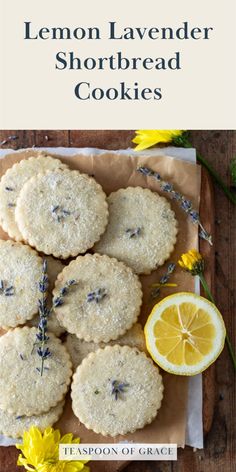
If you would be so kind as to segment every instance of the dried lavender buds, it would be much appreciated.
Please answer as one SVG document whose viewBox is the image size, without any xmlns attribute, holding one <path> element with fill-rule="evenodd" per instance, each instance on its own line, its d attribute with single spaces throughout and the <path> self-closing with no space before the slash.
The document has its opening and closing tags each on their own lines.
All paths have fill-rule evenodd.
<svg viewBox="0 0 236 472">
<path fill-rule="evenodd" d="M 71 215 L 71 212 L 65 209 L 61 206 L 60 205 L 56 205 L 51 208 L 52 217 L 58 222 L 60 222 L 64 220 L 67 216 Z"/>
<path fill-rule="evenodd" d="M 132 229 L 130 228 L 126 230 L 126 234 L 128 235 L 130 239 L 138 236 L 141 234 L 141 228 L 139 227 L 135 228 Z"/>
<path fill-rule="evenodd" d="M 13 296 L 15 292 L 14 288 L 15 287 L 11 285 L 9 286 L 6 285 L 3 280 L 0 280 L 0 295 L 5 295 L 7 297 Z"/>
<path fill-rule="evenodd" d="M 161 177 L 159 173 L 154 171 L 148 167 L 142 167 L 142 166 L 136 170 L 146 177 L 152 177 L 158 181 L 160 185 L 161 190 L 170 194 L 172 198 L 177 201 L 184 212 L 188 214 L 192 223 L 198 225 L 200 229 L 199 236 L 203 239 L 207 241 L 212 246 L 212 237 L 205 229 L 201 223 L 199 213 L 194 209 L 191 201 L 187 199 L 180 193 L 175 190 L 172 184 L 164 181 Z"/>
<path fill-rule="evenodd" d="M 159 297 L 161 289 L 161 287 L 166 285 L 170 278 L 176 267 L 177 266 L 173 263 L 170 263 L 167 268 L 167 272 L 162 276 L 159 282 L 157 287 L 154 288 L 151 292 L 151 299 L 153 300 Z"/>
<path fill-rule="evenodd" d="M 98 303 L 104 299 L 107 295 L 107 292 L 105 288 L 99 288 L 94 291 L 89 293 L 87 296 L 87 302 L 89 303 L 93 301 L 96 301 L 94 302 Z"/>
<path fill-rule="evenodd" d="M 74 279 L 70 279 L 72 280 L 67 281 L 66 285 L 60 289 L 59 295 L 58 296 L 53 298 L 53 307 L 51 308 L 55 308 L 63 305 L 64 303 L 64 297 L 68 294 L 71 287 L 76 285 L 77 283 Z"/>
<path fill-rule="evenodd" d="M 112 385 L 111 394 L 114 395 L 116 401 L 119 399 L 123 392 L 124 394 L 126 390 L 125 389 L 129 387 L 129 384 L 127 383 L 121 383 L 117 380 L 113 380 L 112 383 Z"/>
<path fill-rule="evenodd" d="M 14 188 L 7 186 L 5 188 L 6 191 L 10 192 L 14 191 Z"/>
</svg>

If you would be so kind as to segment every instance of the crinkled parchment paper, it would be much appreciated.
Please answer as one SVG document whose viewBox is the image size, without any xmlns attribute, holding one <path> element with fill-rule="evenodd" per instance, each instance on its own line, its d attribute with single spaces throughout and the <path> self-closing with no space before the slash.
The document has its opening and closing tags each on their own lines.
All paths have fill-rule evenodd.
<svg viewBox="0 0 236 472">
<path fill-rule="evenodd" d="M 88 149 L 59 149 L 47 149 L 52 153 L 60 156 L 61 160 L 68 163 L 72 169 L 76 169 L 94 176 L 107 194 L 115 190 L 129 186 L 142 186 L 158 192 L 168 199 L 169 194 L 161 192 L 159 185 L 154 179 L 140 175 L 136 170 L 138 166 L 146 165 L 159 172 L 162 178 L 173 184 L 176 190 L 183 194 L 194 203 L 194 208 L 198 209 L 199 205 L 201 178 L 200 167 L 194 164 L 195 156 L 194 150 L 178 149 L 173 148 L 159 149 L 135 154 L 132 150 L 111 152 Z M 114 442 L 123 441 L 161 443 L 176 443 L 183 447 L 186 443 L 196 447 L 202 447 L 202 428 L 201 403 L 202 399 L 201 388 L 201 375 L 189 380 L 183 377 L 163 373 L 165 389 L 163 403 L 156 419 L 152 424 L 132 434 L 113 439 L 100 436 L 86 429 L 72 413 L 69 396 L 65 410 L 58 424 L 62 432 L 72 432 L 80 437 L 82 442 Z M 153 282 L 157 282 L 164 273 L 169 262 L 176 262 L 182 253 L 190 249 L 198 246 L 198 227 L 191 224 L 187 216 L 180 208 L 177 202 L 171 200 L 171 205 L 176 214 L 179 225 L 179 232 L 175 250 L 168 262 L 150 275 L 141 277 L 144 293 L 144 301 L 140 321 L 144 323 L 152 307 L 150 300 L 150 286 Z M 177 267 L 171 281 L 177 284 L 176 289 L 162 288 L 160 299 L 175 291 L 195 291 L 194 278 L 183 272 Z M 38 150 L 25 150 L 7 154 L 9 151 L 1 151 L 0 156 L 6 158 L 0 160 L 0 172 L 1 176 L 15 162 L 33 155 L 37 155 Z M 0 444 L 5 446 L 13 443 L 6 438 L 0 437 Z M 0 229 L 0 238 L 7 238 L 6 234 Z"/>
</svg>

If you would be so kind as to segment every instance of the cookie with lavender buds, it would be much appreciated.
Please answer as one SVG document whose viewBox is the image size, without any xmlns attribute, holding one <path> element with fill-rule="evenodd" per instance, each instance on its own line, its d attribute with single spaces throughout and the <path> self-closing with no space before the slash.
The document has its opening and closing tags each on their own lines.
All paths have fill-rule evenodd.
<svg viewBox="0 0 236 472">
<path fill-rule="evenodd" d="M 65 344 L 66 348 L 70 355 L 72 362 L 74 370 L 75 370 L 85 357 L 91 352 L 95 352 L 97 349 L 107 347 L 104 343 L 97 344 L 93 342 L 87 342 L 76 337 L 76 335 L 68 334 Z M 141 351 L 146 352 L 146 347 L 144 333 L 142 327 L 138 322 L 132 328 L 128 330 L 125 334 L 114 341 L 111 341 L 107 344 L 112 345 L 118 344 L 121 345 L 127 345 L 131 347 L 136 347 Z"/>
<path fill-rule="evenodd" d="M 163 393 L 163 387 L 162 378 L 157 367 L 153 363 L 151 359 L 137 349 L 119 345 L 106 347 L 88 355 L 77 369 L 72 382 L 72 408 L 74 413 L 83 424 L 88 428 L 99 434 L 112 436 L 123 435 L 133 432 L 152 422 L 156 416 L 161 404 Z"/>
<path fill-rule="evenodd" d="M 58 303 L 55 309 L 59 322 L 69 333 L 76 334 L 77 337 L 86 341 L 92 341 L 96 343 L 105 342 L 116 339 L 127 331 L 137 320 L 139 314 L 142 301 L 142 295 L 141 284 L 137 275 L 127 266 L 113 258 L 96 254 L 86 254 L 88 255 L 78 257 L 67 266 L 59 275 L 53 292 L 54 298 L 58 298 L 65 285 L 71 280 L 75 280 L 76 284 L 68 294 L 63 303 Z"/>
<path fill-rule="evenodd" d="M 148 189 L 144 189 L 140 187 L 128 188 L 119 190 L 110 194 L 108 198 L 109 212 L 109 220 L 107 228 L 100 240 L 95 246 L 94 250 L 99 253 L 108 255 L 122 261 L 132 268 L 137 273 L 142 273 L 147 274 L 163 264 L 169 257 L 174 248 L 177 232 L 177 221 L 169 203 L 166 199 Z"/>
<path fill-rule="evenodd" d="M 26 321 L 32 319 L 34 315 L 38 312 L 38 280 L 40 279 L 42 268 L 42 259 L 35 250 L 18 242 L 0 240 L 0 327 L 7 329 L 26 323 Z"/>
<path fill-rule="evenodd" d="M 38 347 L 35 343 L 36 340 L 37 328 L 23 327 L 8 331 L 7 333 L 0 337 L 0 409 L 17 416 L 25 416 L 40 415 L 48 411 L 62 401 L 66 393 L 71 380 L 72 366 L 69 355 L 60 340 L 51 333 L 46 345 L 50 354 L 44 362 L 44 368 L 43 375 L 41 375 L 41 361 L 38 351 Z"/>
<path fill-rule="evenodd" d="M 24 159 L 17 163 L 7 170 L 1 179 L 0 184 L 0 223 L 4 230 L 8 233 L 10 237 L 18 241 L 22 241 L 23 239 L 22 235 L 15 220 L 15 210 L 17 199 L 22 188 L 29 179 L 35 175 L 46 170 L 64 169 L 68 167 L 58 159 L 54 158 L 42 153 L 42 154 L 37 157 L 31 157 L 28 159 Z"/>
<path fill-rule="evenodd" d="M 45 258 L 47 262 L 47 272 L 49 281 L 48 294 L 48 306 L 50 307 L 52 303 L 52 292 L 54 288 L 56 279 L 59 274 L 63 269 L 65 267 L 63 263 L 59 260 L 55 259 L 50 256 L 46 256 Z M 49 332 L 51 332 L 58 336 L 65 332 L 65 329 L 60 325 L 58 320 L 53 310 L 48 317 L 47 327 Z M 37 314 L 34 318 L 27 323 L 27 325 L 33 327 L 37 327 L 39 322 L 39 315 Z"/>
<path fill-rule="evenodd" d="M 13 438 L 18 438 L 23 437 L 24 432 L 29 430 L 33 426 L 38 428 L 42 431 L 49 427 L 53 426 L 59 419 L 62 414 L 65 402 L 64 400 L 58 403 L 55 407 L 52 408 L 47 412 L 40 415 L 26 416 L 18 416 L 10 414 L 6 411 L 0 410 L 0 434 L 4 434 L 2 435 Z"/>
<path fill-rule="evenodd" d="M 99 184 L 91 177 L 77 171 L 65 170 L 57 170 L 38 175 L 29 180 L 21 190 L 16 206 L 15 215 L 18 226 L 25 240 L 39 251 L 57 258 L 65 259 L 85 252 L 91 248 L 105 230 L 108 219 L 108 207 L 105 194 Z"/>
</svg>

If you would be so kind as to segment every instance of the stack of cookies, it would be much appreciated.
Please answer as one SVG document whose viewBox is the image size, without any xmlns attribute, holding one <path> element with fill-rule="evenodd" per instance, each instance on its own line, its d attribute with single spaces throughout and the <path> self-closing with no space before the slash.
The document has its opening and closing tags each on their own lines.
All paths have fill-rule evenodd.
<svg viewBox="0 0 236 472">
<path fill-rule="evenodd" d="M 145 342 L 142 327 L 138 322 L 142 301 L 142 288 L 138 274 L 148 274 L 168 259 L 176 241 L 177 225 L 174 213 L 166 199 L 149 190 L 138 187 L 118 190 L 107 197 L 94 178 L 69 168 L 59 160 L 45 154 L 20 161 L 8 170 L 0 181 L 0 224 L 13 240 L 0 241 L 0 327 L 5 331 L 0 340 L 0 434 L 19 438 L 32 424 L 42 429 L 56 422 L 61 414 L 73 371 L 71 396 L 73 412 L 83 424 L 97 433 L 114 436 L 134 431 L 153 421 L 161 404 L 163 393 L 162 379 L 157 368 L 146 354 Z M 46 304 L 46 294 L 44 288 L 45 258 L 47 262 L 48 288 L 47 301 L 53 308 L 48 311 L 47 320 L 38 318 L 42 303 Z M 42 331 L 47 334 L 42 338 Z"/>
</svg>

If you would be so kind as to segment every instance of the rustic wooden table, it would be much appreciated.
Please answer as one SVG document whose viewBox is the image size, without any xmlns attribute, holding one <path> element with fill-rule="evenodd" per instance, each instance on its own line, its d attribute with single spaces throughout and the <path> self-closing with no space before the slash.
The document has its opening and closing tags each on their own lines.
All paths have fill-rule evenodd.
<svg viewBox="0 0 236 472">
<path fill-rule="evenodd" d="M 216 378 L 215 401 L 213 423 L 210 431 L 205 438 L 205 450 L 194 452 L 190 447 L 178 452 L 178 459 L 177 463 L 165 462 L 133 462 L 126 468 L 126 472 L 190 472 L 220 472 L 223 468 L 225 472 L 234 472 L 236 468 L 235 452 L 236 446 L 235 423 L 235 377 L 231 364 L 226 347 L 216 363 Z M 219 188 L 215 185 L 216 230 L 215 239 L 216 271 L 215 280 L 217 304 L 224 317 L 228 332 L 235 345 L 236 294 L 236 208 L 229 202 Z M 15 149 L 36 146 L 93 147 L 108 148 L 107 144 L 109 141 L 109 149 L 127 148 L 131 144 L 132 131 L 121 132 L 115 131 L 13 131 L 0 131 L 1 147 L 7 147 Z M 230 185 L 229 163 L 236 154 L 236 131 L 193 131 L 191 135 L 193 145 L 201 152 L 215 168 L 225 182 Z M 14 448 L 0 448 L 0 472 L 19 472 L 23 469 L 15 466 L 18 453 Z M 16 136 L 17 139 L 4 143 L 10 136 Z"/>
</svg>

